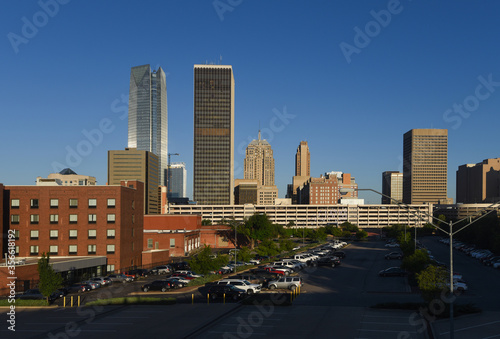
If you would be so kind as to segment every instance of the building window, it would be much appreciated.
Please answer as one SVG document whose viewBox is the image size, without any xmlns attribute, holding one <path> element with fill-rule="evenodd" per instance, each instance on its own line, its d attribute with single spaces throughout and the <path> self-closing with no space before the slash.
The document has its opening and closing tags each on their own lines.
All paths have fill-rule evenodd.
<svg viewBox="0 0 500 339">
<path fill-rule="evenodd" d="M 97 215 L 95 214 L 89 214 L 88 217 L 88 222 L 91 223 L 96 223 Z"/>
<path fill-rule="evenodd" d="M 78 206 L 78 199 L 70 199 L 69 202 L 69 207 L 72 208 L 77 208 Z"/>
<path fill-rule="evenodd" d="M 58 253 L 58 246 L 56 245 L 52 245 L 49 247 L 49 251 L 51 255 L 57 255 Z"/>
<path fill-rule="evenodd" d="M 88 207 L 91 208 L 96 208 L 97 204 L 97 199 L 88 199 Z"/>
<path fill-rule="evenodd" d="M 77 239 L 77 237 L 78 231 L 74 229 L 70 230 L 69 231 L 69 239 Z"/>
<path fill-rule="evenodd" d="M 30 218 L 30 223 L 34 224 L 38 224 L 39 222 L 39 215 L 31 215 Z"/>
<path fill-rule="evenodd" d="M 20 200 L 18 199 L 12 199 L 11 202 L 11 208 L 13 209 L 17 209 L 19 208 Z"/>
<path fill-rule="evenodd" d="M 96 239 L 96 231 L 95 229 L 92 229 L 88 230 L 88 239 Z"/>
<path fill-rule="evenodd" d="M 58 230 L 50 230 L 50 238 L 51 240 L 55 240 L 58 239 Z"/>
<path fill-rule="evenodd" d="M 115 245 L 113 244 L 108 244 L 106 248 L 107 254 L 111 254 L 115 253 Z"/>
<path fill-rule="evenodd" d="M 96 246 L 95 244 L 93 245 L 88 245 L 88 254 L 96 254 Z"/>
<path fill-rule="evenodd" d="M 107 222 L 110 223 L 115 223 L 115 214 L 107 214 Z"/>
<path fill-rule="evenodd" d="M 11 215 L 11 224 L 19 224 L 20 217 L 18 216 L 20 215 Z"/>
<path fill-rule="evenodd" d="M 151 238 L 147 239 L 147 248 L 153 248 L 153 240 L 154 239 Z"/>
<path fill-rule="evenodd" d="M 173 248 L 175 247 L 175 237 L 174 239 L 170 239 L 170 247 Z"/>
<path fill-rule="evenodd" d="M 56 214 L 51 214 L 50 217 L 50 222 L 51 224 L 55 224 L 58 223 L 58 215 Z"/>
<path fill-rule="evenodd" d="M 132 218 L 132 224 L 136 223 L 135 222 L 135 216 L 133 213 Z"/>
<path fill-rule="evenodd" d="M 135 202 L 136 201 L 132 200 L 132 209 L 135 209 Z"/>
<path fill-rule="evenodd" d="M 19 255 L 19 246 L 15 246 L 15 254 L 18 255 Z"/>
<path fill-rule="evenodd" d="M 50 208 L 57 208 L 58 206 L 58 199 L 50 199 Z"/>
<path fill-rule="evenodd" d="M 107 265 L 107 273 L 111 273 L 114 272 L 115 268 L 115 265 Z"/>
<path fill-rule="evenodd" d="M 159 249 L 159 242 L 155 242 L 155 249 Z"/>
<path fill-rule="evenodd" d="M 116 200 L 113 198 L 109 198 L 111 199 L 107 199 L 107 207 L 110 208 L 114 208 L 116 203 Z"/>
<path fill-rule="evenodd" d="M 33 240 L 38 240 L 39 236 L 39 231 L 37 230 L 31 230 L 30 233 L 30 239 Z"/>
<path fill-rule="evenodd" d="M 69 223 L 72 224 L 76 224 L 78 221 L 78 215 L 74 214 L 70 214 L 69 217 Z"/>
<path fill-rule="evenodd" d="M 71 254 L 76 255 L 77 253 L 77 245 L 69 245 L 69 252 L 68 250 L 69 254 Z"/>
<path fill-rule="evenodd" d="M 31 208 L 38 208 L 39 206 L 39 200 L 37 199 L 31 199 Z"/>
<path fill-rule="evenodd" d="M 39 246 L 30 246 L 30 255 L 35 255 L 39 253 Z"/>
<path fill-rule="evenodd" d="M 20 231 L 18 230 L 14 230 L 15 240 L 19 240 Z"/>
<path fill-rule="evenodd" d="M 108 229 L 107 232 L 107 238 L 110 239 L 114 239 L 115 237 L 115 229 Z"/>
</svg>

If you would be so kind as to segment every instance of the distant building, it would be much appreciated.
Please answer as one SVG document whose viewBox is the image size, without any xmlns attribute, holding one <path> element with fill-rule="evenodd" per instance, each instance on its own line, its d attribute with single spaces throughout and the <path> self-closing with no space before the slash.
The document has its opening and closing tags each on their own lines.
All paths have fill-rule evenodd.
<svg viewBox="0 0 500 339">
<path fill-rule="evenodd" d="M 407 204 L 431 203 L 436 204 L 442 199 L 447 199 L 447 166 L 448 144 L 448 131 L 445 129 L 412 129 L 404 134 L 403 141 L 403 201 Z"/>
<path fill-rule="evenodd" d="M 144 214 L 159 214 L 159 170 L 158 157 L 153 153 L 148 151 L 140 150 L 133 148 L 127 148 L 124 150 L 114 150 L 108 151 L 108 185 L 116 185 L 125 180 L 139 180 L 143 182 L 145 191 L 144 198 Z"/>
<path fill-rule="evenodd" d="M 79 175 L 72 170 L 67 168 L 58 173 L 52 173 L 48 175 L 48 178 L 36 177 L 36 185 L 39 186 L 91 186 L 96 185 L 96 178 L 91 176 Z"/>
<path fill-rule="evenodd" d="M 166 185 L 168 149 L 168 122 L 166 80 L 165 73 L 161 67 L 156 70 L 151 70 L 150 65 L 131 67 L 128 115 L 128 147 L 143 151 L 149 151 L 158 157 L 159 176 L 158 185 Z"/>
<path fill-rule="evenodd" d="M 292 179 L 292 184 L 287 185 L 287 191 L 286 198 L 290 198 L 293 204 L 299 204 L 298 189 L 305 184 L 310 177 L 310 153 L 307 141 L 301 141 L 297 149 L 295 157 L 295 175 Z"/>
<path fill-rule="evenodd" d="M 168 187 L 169 189 L 168 195 L 167 193 L 168 198 L 183 198 L 187 197 L 186 191 L 187 181 L 187 173 L 185 163 L 181 162 L 182 163 L 172 163 L 170 166 L 169 183 Z"/>
<path fill-rule="evenodd" d="M 382 196 L 381 200 L 382 204 L 397 204 L 396 200 L 402 202 L 403 198 L 403 173 L 396 171 L 386 171 L 382 173 L 382 193 L 386 196 Z"/>
<path fill-rule="evenodd" d="M 234 80 L 232 66 L 226 65 L 194 65 L 194 153 L 193 176 L 193 200 L 200 204 L 225 205 L 234 203 Z"/>
<path fill-rule="evenodd" d="M 500 158 L 495 158 L 493 159 L 486 159 L 479 163 L 475 164 L 467 164 L 459 166 L 456 177 L 456 199 L 457 203 L 477 203 L 498 201 L 500 198 Z"/>
<path fill-rule="evenodd" d="M 275 171 L 273 153 L 271 146 L 266 140 L 262 140 L 260 131 L 259 131 L 257 140 L 251 141 L 246 150 L 246 156 L 244 160 L 244 179 L 235 179 L 235 204 L 242 204 L 249 203 L 261 205 L 273 205 L 278 195 L 278 190 L 275 184 Z"/>
<path fill-rule="evenodd" d="M 335 205 L 339 203 L 341 198 L 346 199 L 353 198 L 357 198 L 358 194 L 356 190 L 357 186 L 353 177 L 349 173 L 335 172 L 328 172 L 318 178 L 309 178 L 304 184 L 304 185 L 298 188 L 298 200 L 300 204 L 321 205 Z M 353 191 L 342 195 L 340 193 L 340 189 L 349 189 Z"/>
</svg>

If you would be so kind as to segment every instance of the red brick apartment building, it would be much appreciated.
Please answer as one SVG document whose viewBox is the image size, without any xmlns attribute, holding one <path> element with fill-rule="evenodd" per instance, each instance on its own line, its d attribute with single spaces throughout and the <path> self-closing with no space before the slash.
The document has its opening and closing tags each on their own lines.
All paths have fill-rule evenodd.
<svg viewBox="0 0 500 339">
<path fill-rule="evenodd" d="M 142 265 L 143 235 L 143 201 L 144 187 L 142 182 L 129 180 L 115 186 L 5 186 L 0 184 L 0 217 L 3 237 L 1 245 L 2 257 L 7 250 L 7 235 L 10 229 L 15 232 L 15 258 L 39 258 L 45 251 L 55 260 L 59 258 L 76 259 L 80 257 L 107 257 L 106 271 L 119 271 L 129 267 Z"/>
</svg>

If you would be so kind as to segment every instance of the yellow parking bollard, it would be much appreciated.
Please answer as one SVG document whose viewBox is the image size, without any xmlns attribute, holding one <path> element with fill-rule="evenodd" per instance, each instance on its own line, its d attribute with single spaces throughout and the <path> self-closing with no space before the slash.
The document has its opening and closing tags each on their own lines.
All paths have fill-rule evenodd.
<svg viewBox="0 0 500 339">
<path fill-rule="evenodd" d="M 192 294 L 192 304 L 194 304 L 194 294 Z"/>
<path fill-rule="evenodd" d="M 207 304 L 209 304 L 209 294 L 207 294 Z"/>
<path fill-rule="evenodd" d="M 78 307 L 80 307 L 80 296 L 78 296 Z"/>
<path fill-rule="evenodd" d="M 64 296 L 63 299 L 63 306 L 65 309 L 66 305 L 66 296 Z"/>
<path fill-rule="evenodd" d="M 223 302 L 225 305 L 225 292 L 223 295 Z"/>
<path fill-rule="evenodd" d="M 73 296 L 71 296 L 70 307 L 73 307 Z"/>
</svg>

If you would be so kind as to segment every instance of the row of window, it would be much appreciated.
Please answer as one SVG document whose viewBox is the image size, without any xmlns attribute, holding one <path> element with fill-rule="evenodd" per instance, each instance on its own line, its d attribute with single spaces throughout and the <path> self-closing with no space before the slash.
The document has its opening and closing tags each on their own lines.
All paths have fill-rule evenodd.
<svg viewBox="0 0 500 339">
<path fill-rule="evenodd" d="M 88 208 L 97 208 L 97 199 L 91 197 L 88 201 Z M 114 208 L 116 205 L 116 199 L 110 197 L 107 201 L 107 208 Z M 78 199 L 74 199 L 69 199 L 69 208 L 78 208 Z M 30 208 L 39 208 L 39 199 L 30 199 Z M 50 208 L 59 208 L 59 199 L 50 199 Z M 11 199 L 11 208 L 19 208 L 20 204 L 20 199 Z"/>
<path fill-rule="evenodd" d="M 39 224 L 39 214 L 31 214 L 30 217 L 30 224 Z M 51 214 L 49 220 L 51 224 L 57 224 L 59 221 L 59 214 Z M 78 221 L 78 214 L 69 214 L 69 224 L 76 224 Z M 13 214 L 11 217 L 11 224 L 19 224 L 20 220 L 20 215 Z M 88 214 L 88 223 L 97 223 L 97 214 Z M 116 214 L 107 214 L 107 223 L 115 223 L 116 219 Z"/>
<path fill-rule="evenodd" d="M 59 230 L 51 230 L 50 229 L 49 234 L 51 240 L 55 240 L 59 238 Z M 30 239 L 33 240 L 38 240 L 39 238 L 39 230 L 30 230 Z M 96 239 L 97 235 L 97 230 L 95 229 L 89 229 L 88 232 L 88 239 Z M 107 229 L 107 239 L 114 239 L 116 235 L 116 233 L 115 229 Z M 69 230 L 69 239 L 77 239 L 78 237 L 78 230 Z M 17 240 L 19 237 L 19 230 L 15 230 L 15 236 Z"/>
<path fill-rule="evenodd" d="M 97 245 L 93 244 L 87 246 L 87 252 L 89 255 L 94 254 L 96 254 L 97 250 Z M 59 251 L 59 246 L 57 245 L 53 245 L 49 246 L 49 253 L 52 255 L 57 255 Z M 78 245 L 69 245 L 68 248 L 68 253 L 71 254 L 75 254 L 76 256 L 78 249 Z M 109 254 L 114 254 L 115 252 L 115 245 L 113 244 L 110 244 L 106 245 L 106 253 Z M 31 246 L 30 247 L 30 255 L 35 255 L 39 254 L 39 246 L 37 245 L 33 245 Z M 16 248 L 17 254 L 19 253 L 19 249 L 17 245 Z"/>
</svg>

